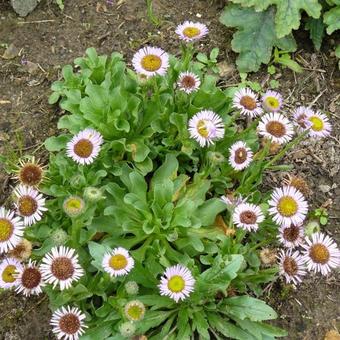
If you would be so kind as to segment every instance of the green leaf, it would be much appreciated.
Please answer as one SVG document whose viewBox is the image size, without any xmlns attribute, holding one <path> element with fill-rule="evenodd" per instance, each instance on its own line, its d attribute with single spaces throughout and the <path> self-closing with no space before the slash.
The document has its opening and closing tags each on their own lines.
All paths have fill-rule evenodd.
<svg viewBox="0 0 340 340">
<path fill-rule="evenodd" d="M 220 199 L 214 198 L 208 200 L 204 202 L 204 204 L 200 206 L 197 212 L 197 216 L 200 220 L 203 226 L 209 226 L 213 224 L 217 215 L 221 212 L 225 210 L 226 210 L 226 204 L 221 201 Z"/>
<path fill-rule="evenodd" d="M 325 26 L 322 18 L 314 19 L 316 18 L 308 18 L 306 24 L 306 29 L 308 29 L 310 34 L 310 37 L 313 42 L 315 48 L 318 52 L 320 50 L 325 30 Z"/>
<path fill-rule="evenodd" d="M 86 331 L 86 332 L 82 337 L 81 335 L 81 340 L 92 340 L 107 339 L 112 333 L 112 322 L 108 322 L 104 323 L 101 323 L 101 325 L 97 327 L 92 327 Z"/>
<path fill-rule="evenodd" d="M 104 256 L 110 249 L 109 247 L 98 243 L 93 242 L 89 242 L 88 245 L 90 254 L 94 260 L 94 261 L 91 262 L 96 268 L 102 271 L 103 269 L 102 265 L 102 261 Z"/>
<path fill-rule="evenodd" d="M 324 23 L 328 26 L 326 30 L 328 34 L 331 34 L 336 30 L 340 29 L 340 6 L 337 6 L 324 13 Z"/>
<path fill-rule="evenodd" d="M 174 311 L 147 311 L 143 320 L 139 327 L 139 332 L 142 334 L 146 333 L 150 328 L 154 328 L 158 326 L 168 318 L 173 312 Z"/>
<path fill-rule="evenodd" d="M 262 12 L 257 12 L 250 8 L 245 8 L 235 5 L 227 5 L 220 18 L 221 23 L 229 27 L 236 27 L 240 30 L 233 34 L 232 47 L 233 51 L 240 53 L 236 63 L 240 72 L 244 72 L 257 71 L 262 63 L 267 64 L 270 60 L 273 47 L 275 46 L 283 48 L 287 51 L 292 51 L 296 50 L 296 45 L 293 37 L 290 35 L 280 39 L 275 35 L 274 18 L 274 9 L 270 8 Z"/>
<path fill-rule="evenodd" d="M 152 179 L 152 185 L 153 185 L 157 182 L 161 182 L 165 180 L 172 179 L 173 179 L 177 176 L 177 172 L 179 164 L 174 154 L 167 154 L 164 162 L 155 172 Z"/>
<path fill-rule="evenodd" d="M 276 33 L 278 38 L 281 38 L 289 34 L 294 30 L 298 29 L 300 25 L 301 15 L 302 10 L 306 11 L 309 16 L 318 19 L 320 16 L 322 7 L 317 0 L 232 0 L 232 2 L 248 7 L 253 5 L 256 11 L 263 11 L 267 9 L 270 5 L 276 5 L 275 26 Z"/>
<path fill-rule="evenodd" d="M 201 310 L 193 315 L 193 325 L 196 329 L 201 339 L 206 340 L 204 339 L 209 340 L 210 338 L 208 330 L 209 329 L 209 325 L 206 319 L 205 315 Z"/>
<path fill-rule="evenodd" d="M 51 152 L 58 151 L 59 151 L 65 148 L 66 144 L 70 139 L 70 137 L 65 135 L 61 135 L 56 137 L 55 136 L 48 138 L 44 143 L 46 149 Z"/>
<path fill-rule="evenodd" d="M 235 316 L 243 320 L 243 319 L 248 318 L 253 321 L 259 321 L 275 319 L 277 316 L 276 312 L 269 306 L 264 302 L 258 299 L 253 298 L 249 296 L 237 296 L 226 299 L 224 304 L 226 312 L 231 315 Z"/>
</svg>

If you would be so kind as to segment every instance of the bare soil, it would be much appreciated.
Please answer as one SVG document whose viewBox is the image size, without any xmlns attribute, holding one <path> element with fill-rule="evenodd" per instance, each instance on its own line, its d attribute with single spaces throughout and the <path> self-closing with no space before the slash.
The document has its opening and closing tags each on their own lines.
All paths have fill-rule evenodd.
<svg viewBox="0 0 340 340">
<path fill-rule="evenodd" d="M 199 46 L 203 50 L 208 51 L 217 46 L 221 51 L 219 59 L 224 62 L 224 76 L 222 86 L 229 86 L 238 82 L 239 77 L 234 65 L 235 56 L 230 47 L 233 32 L 218 23 L 218 16 L 226 1 L 189 0 L 179 1 L 154 0 L 155 12 L 161 19 L 161 26 L 157 28 L 147 21 L 145 1 L 141 0 L 115 0 L 112 6 L 105 1 L 83 0 L 65 1 L 65 9 L 62 13 L 54 3 L 43 0 L 35 11 L 25 18 L 18 18 L 9 5 L 9 0 L 0 0 L 0 55 L 4 54 L 6 45 L 15 44 L 13 60 L 0 58 L 0 154 L 19 152 L 34 153 L 47 137 L 57 134 L 56 122 L 63 113 L 57 106 L 50 106 L 47 102 L 51 83 L 60 77 L 61 66 L 71 63 L 74 58 L 84 54 L 86 48 L 93 46 L 101 53 L 122 52 L 129 61 L 136 49 L 147 43 L 159 46 L 173 53 L 178 53 L 178 42 L 173 32 L 177 24 L 188 19 L 205 22 L 210 28 L 209 38 Z M 313 104 L 313 108 L 329 112 L 334 128 L 332 138 L 321 141 L 304 143 L 286 156 L 285 163 L 294 163 L 294 173 L 304 176 L 314 193 L 310 199 L 311 209 L 317 208 L 328 200 L 330 217 L 328 225 L 324 229 L 340 243 L 340 141 L 340 79 L 334 56 L 330 52 L 335 43 L 333 39 L 328 39 L 324 52 L 314 52 L 306 35 L 298 36 L 299 50 L 294 56 L 306 68 L 302 74 L 295 75 L 289 70 L 282 70 L 274 76 L 280 81 L 280 89 L 290 106 Z M 280 280 L 267 288 L 267 300 L 278 312 L 281 318 L 275 323 L 289 330 L 288 339 L 322 340 L 327 329 L 340 328 L 339 285 L 339 273 L 333 273 L 329 277 L 311 276 L 295 291 L 290 291 Z M 35 340 L 52 339 L 48 325 L 50 315 L 44 297 L 26 299 L 11 293 L 0 293 L 0 340 Z M 11 182 L 0 163 L 0 202 L 4 201 L 9 192 Z M 267 73 L 264 69 L 251 77 L 267 87 L 269 81 Z M 268 177 L 268 183 L 278 184 L 284 175 L 273 176 Z"/>
</svg>

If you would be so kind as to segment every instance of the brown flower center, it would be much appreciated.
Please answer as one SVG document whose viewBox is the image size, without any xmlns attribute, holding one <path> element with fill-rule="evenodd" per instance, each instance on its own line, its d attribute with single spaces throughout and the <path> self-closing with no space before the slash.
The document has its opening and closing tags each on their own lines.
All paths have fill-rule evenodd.
<svg viewBox="0 0 340 340">
<path fill-rule="evenodd" d="M 37 268 L 33 267 L 29 267 L 25 269 L 24 268 L 21 279 L 22 286 L 28 289 L 32 289 L 38 287 L 41 281 L 41 274 L 39 270 Z"/>
<path fill-rule="evenodd" d="M 299 115 L 296 119 L 297 124 L 303 128 L 304 129 L 308 128 L 307 127 L 306 122 L 306 118 L 307 118 L 306 114 L 303 113 Z"/>
<path fill-rule="evenodd" d="M 38 165 L 31 163 L 27 163 L 20 169 L 19 176 L 20 181 L 24 184 L 30 186 L 35 186 L 39 184 L 41 182 L 42 178 L 42 169 Z"/>
<path fill-rule="evenodd" d="M 159 56 L 150 54 L 143 57 L 141 61 L 141 64 L 144 70 L 151 72 L 153 72 L 159 70 L 162 64 L 162 61 L 160 57 Z"/>
<path fill-rule="evenodd" d="M 93 145 L 91 141 L 87 139 L 81 139 L 75 144 L 73 149 L 76 155 L 82 158 L 88 158 L 92 153 L 93 149 Z"/>
<path fill-rule="evenodd" d="M 296 241 L 299 237 L 299 227 L 294 225 L 291 225 L 291 226 L 284 229 L 283 234 L 283 238 L 288 241 L 291 242 L 292 242 Z"/>
<path fill-rule="evenodd" d="M 66 257 L 59 257 L 55 259 L 54 259 L 51 266 L 51 271 L 52 273 L 57 279 L 62 280 L 66 280 L 72 277 L 72 276 L 74 272 L 74 267 L 72 263 L 71 259 L 70 259 Z"/>
<path fill-rule="evenodd" d="M 234 159 L 235 163 L 240 164 L 244 163 L 246 161 L 247 157 L 247 152 L 245 148 L 241 147 L 236 150 L 235 153 Z"/>
<path fill-rule="evenodd" d="M 326 264 L 329 261 L 330 255 L 329 251 L 325 245 L 319 243 L 317 244 L 312 245 L 309 251 L 309 255 L 313 261 L 313 262 L 322 264 Z"/>
<path fill-rule="evenodd" d="M 245 109 L 250 110 L 254 110 L 257 106 L 256 100 L 253 98 L 249 96 L 243 96 L 240 101 L 240 103 Z"/>
<path fill-rule="evenodd" d="M 253 211 L 247 210 L 249 211 L 243 211 L 240 215 L 240 221 L 245 224 L 255 224 L 257 220 L 257 216 Z"/>
<path fill-rule="evenodd" d="M 185 75 L 181 80 L 181 86 L 187 89 L 191 89 L 191 88 L 195 87 L 196 82 L 194 78 L 195 77 L 193 77 L 189 75 Z"/>
<path fill-rule="evenodd" d="M 298 266 L 295 260 L 291 257 L 286 257 L 283 262 L 283 268 L 286 273 L 291 276 L 293 276 L 297 274 L 298 270 Z"/>
<path fill-rule="evenodd" d="M 0 218 L 0 242 L 5 242 L 9 240 L 13 233 L 14 227 L 12 223 L 6 219 L 2 218 Z"/>
<path fill-rule="evenodd" d="M 75 315 L 71 313 L 69 313 L 62 316 L 59 321 L 59 327 L 61 331 L 67 334 L 75 334 L 79 331 L 80 327 L 80 322 L 79 318 Z"/>
<path fill-rule="evenodd" d="M 35 199 L 28 195 L 23 195 L 25 196 L 20 197 L 18 203 L 18 207 L 19 213 L 23 216 L 30 216 L 34 214 L 37 210 L 38 206 L 37 202 Z"/>
<path fill-rule="evenodd" d="M 266 128 L 267 132 L 276 137 L 279 138 L 284 136 L 286 132 L 286 130 L 285 126 L 281 122 L 275 121 L 271 121 L 266 124 Z"/>
</svg>

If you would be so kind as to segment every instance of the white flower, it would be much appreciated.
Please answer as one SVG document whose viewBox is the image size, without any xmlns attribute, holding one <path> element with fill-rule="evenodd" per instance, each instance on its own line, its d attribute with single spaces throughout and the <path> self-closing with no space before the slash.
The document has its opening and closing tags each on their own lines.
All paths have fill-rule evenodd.
<svg viewBox="0 0 340 340">
<path fill-rule="evenodd" d="M 169 57 L 167 53 L 163 50 L 161 48 L 155 47 L 146 46 L 135 53 L 133 57 L 132 62 L 134 68 L 137 73 L 150 77 L 157 75 L 161 76 L 165 75 L 169 66 Z"/>
<path fill-rule="evenodd" d="M 293 119 L 294 125 L 298 128 L 296 129 L 300 132 L 304 131 L 309 128 L 311 124 L 308 119 L 309 116 L 314 114 L 313 110 L 309 108 L 303 106 L 299 106 L 293 113 Z"/>
<path fill-rule="evenodd" d="M 243 203 L 246 203 L 246 200 L 240 196 L 241 195 L 235 197 L 233 194 L 226 194 L 228 195 L 224 195 L 220 198 L 222 202 L 226 204 L 229 208 L 234 208 L 239 205 Z"/>
<path fill-rule="evenodd" d="M 220 116 L 212 111 L 204 110 L 197 113 L 190 119 L 189 124 L 189 130 L 190 136 L 198 141 L 201 147 L 207 146 L 214 143 L 214 141 L 223 138 L 224 134 L 224 124 Z"/>
<path fill-rule="evenodd" d="M 0 288 L 5 289 L 9 289 L 17 286 L 18 282 L 17 276 L 18 272 L 22 269 L 22 267 L 21 263 L 17 260 L 13 258 L 4 258 L 0 264 Z"/>
<path fill-rule="evenodd" d="M 207 26 L 201 23 L 197 23 L 190 21 L 185 21 L 185 22 L 177 26 L 175 33 L 181 38 L 179 39 L 186 41 L 186 42 L 190 42 L 198 40 L 204 37 L 209 32 Z"/>
<path fill-rule="evenodd" d="M 53 289 L 59 284 L 61 290 L 62 290 L 72 287 L 72 282 L 77 281 L 83 276 L 84 272 L 79 263 L 78 259 L 78 255 L 76 254 L 74 249 L 63 246 L 53 247 L 50 252 L 45 255 L 40 266 L 44 281 L 53 285 Z"/>
<path fill-rule="evenodd" d="M 268 113 L 262 117 L 259 123 L 258 128 L 259 134 L 270 139 L 271 141 L 279 144 L 283 144 L 288 142 L 292 139 L 294 132 L 292 123 L 283 115 L 276 112 L 272 113 Z"/>
<path fill-rule="evenodd" d="M 45 206 L 45 199 L 42 194 L 41 194 L 34 188 L 22 185 L 20 185 L 14 189 L 14 194 L 18 197 L 15 204 L 18 214 L 23 217 L 24 221 L 24 225 L 29 226 L 41 220 L 44 211 L 47 211 L 47 208 Z"/>
<path fill-rule="evenodd" d="M 53 328 L 52 329 L 53 333 L 56 334 L 58 339 L 69 340 L 77 340 L 85 333 L 84 329 L 88 327 L 83 323 L 86 317 L 77 307 L 73 307 L 67 306 L 66 308 L 62 307 L 56 310 L 53 314 L 50 323 Z"/>
<path fill-rule="evenodd" d="M 229 164 L 236 170 L 242 170 L 246 168 L 251 162 L 253 158 L 253 153 L 249 147 L 247 147 L 246 143 L 241 141 L 238 141 L 231 146 L 229 150 L 230 155 L 229 160 Z"/>
<path fill-rule="evenodd" d="M 287 284 L 292 282 L 294 286 L 301 282 L 301 277 L 307 274 L 306 273 L 304 260 L 298 251 L 293 252 L 292 249 L 285 251 L 281 250 L 279 256 L 278 255 L 279 261 L 280 274 L 285 277 Z"/>
<path fill-rule="evenodd" d="M 307 244 L 302 245 L 303 249 L 304 247 L 303 257 L 306 263 L 308 270 L 316 272 L 321 272 L 322 275 L 326 275 L 330 272 L 332 268 L 336 268 L 340 266 L 340 252 L 336 244 L 332 238 L 327 235 L 323 233 L 314 233 L 311 237 L 311 241 L 307 236 L 305 240 Z"/>
<path fill-rule="evenodd" d="M 247 88 L 243 88 L 239 90 L 234 94 L 233 103 L 233 107 L 241 111 L 241 114 L 251 117 L 255 117 L 260 115 L 263 113 L 263 109 L 258 101 L 258 96 L 251 89 Z"/>
<path fill-rule="evenodd" d="M 128 251 L 124 248 L 118 247 L 112 250 L 104 255 L 102 263 L 103 269 L 113 277 L 127 275 L 131 270 L 134 266 L 134 259 L 130 256 Z"/>
<path fill-rule="evenodd" d="M 262 100 L 262 104 L 264 109 L 268 112 L 276 112 L 280 110 L 282 106 L 283 100 L 282 96 L 278 92 L 270 90 L 269 90 L 263 95 Z"/>
<path fill-rule="evenodd" d="M 329 136 L 331 132 L 332 128 L 332 127 L 327 116 L 324 114 L 318 111 L 318 112 L 311 114 L 308 115 L 307 120 L 309 122 L 310 126 L 309 134 L 311 137 L 320 138 Z"/>
<path fill-rule="evenodd" d="M 160 290 L 160 294 L 168 296 L 173 299 L 176 303 L 180 300 L 183 300 L 190 295 L 190 293 L 194 291 L 195 280 L 192 275 L 188 268 L 182 265 L 178 264 L 177 265 L 167 268 L 164 274 L 161 279 L 160 283 L 158 286 Z"/>
<path fill-rule="evenodd" d="M 273 216 L 273 220 L 280 225 L 286 226 L 290 226 L 291 224 L 300 225 L 304 220 L 308 211 L 308 204 L 305 199 L 301 192 L 295 188 L 291 186 L 284 186 L 281 188 L 276 188 L 272 193 L 270 201 L 268 202 L 270 206 L 269 213 Z"/>
<path fill-rule="evenodd" d="M 279 233 L 278 238 L 279 240 L 283 245 L 284 246 L 288 248 L 294 248 L 300 246 L 304 241 L 304 230 L 302 225 L 296 225 L 292 224 L 288 226 L 281 226 L 279 229 Z"/>
<path fill-rule="evenodd" d="M 41 272 L 35 261 L 29 260 L 29 263 L 25 265 L 18 270 L 17 279 L 18 283 L 16 289 L 16 293 L 22 293 L 26 296 L 34 295 L 38 295 L 43 292 L 41 288 L 46 284 L 43 281 Z"/>
<path fill-rule="evenodd" d="M 5 253 L 13 249 L 21 242 L 24 231 L 24 225 L 22 219 L 19 217 L 14 217 L 14 212 L 8 211 L 4 208 L 0 206 L 0 254 Z"/>
<path fill-rule="evenodd" d="M 241 228 L 248 231 L 256 231 L 258 228 L 259 223 L 263 222 L 264 220 L 264 216 L 260 207 L 253 204 L 247 203 L 242 203 L 237 206 L 236 207 L 234 211 L 232 216 L 233 220 L 233 223 L 239 228 Z"/>
<path fill-rule="evenodd" d="M 97 157 L 100 151 L 100 147 L 103 142 L 103 139 L 101 134 L 95 130 L 90 128 L 81 131 L 70 140 L 67 144 L 66 149 L 67 156 L 73 159 L 76 163 L 83 165 L 93 163 L 95 158 Z"/>
<path fill-rule="evenodd" d="M 181 72 L 179 76 L 177 84 L 178 84 L 180 90 L 185 92 L 188 94 L 193 93 L 191 92 L 197 91 L 200 86 L 201 83 L 199 77 L 195 74 L 191 72 Z"/>
</svg>

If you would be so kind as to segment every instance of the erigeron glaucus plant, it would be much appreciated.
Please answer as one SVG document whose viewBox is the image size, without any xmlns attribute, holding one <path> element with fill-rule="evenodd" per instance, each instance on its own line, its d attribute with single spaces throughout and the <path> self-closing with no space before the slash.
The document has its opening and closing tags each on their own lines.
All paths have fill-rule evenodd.
<svg viewBox="0 0 340 340">
<path fill-rule="evenodd" d="M 18 245 L 23 236 L 37 245 L 28 263 L 21 265 L 7 259 L 0 265 L 3 275 L 1 283 L 30 295 L 44 291 L 48 294 L 53 312 L 51 323 L 54 334 L 65 339 L 123 339 L 127 337 L 146 335 L 150 339 L 185 339 L 198 335 L 202 338 L 267 339 L 284 336 L 285 332 L 262 322 L 276 317 L 275 312 L 263 302 L 252 296 L 261 296 L 263 283 L 272 281 L 279 270 L 289 282 L 297 283 L 305 274 L 305 261 L 311 269 L 325 273 L 338 264 L 338 250 L 332 240 L 319 236 L 305 246 L 303 257 L 296 249 L 281 253 L 280 266 L 262 268 L 258 252 L 263 245 L 276 246 L 280 241 L 284 247 L 297 248 L 303 244 L 303 233 L 293 228 L 292 223 L 300 228 L 307 214 L 307 202 L 303 195 L 292 183 L 264 194 L 259 191 L 264 172 L 280 168 L 275 164 L 287 151 L 310 133 L 311 123 L 295 137 L 289 115 L 281 110 L 283 100 L 279 94 L 271 92 L 258 94 L 242 87 L 225 90 L 218 88 L 216 78 L 203 72 L 194 59 L 194 39 L 184 39 L 182 58 L 178 59 L 159 48 L 144 47 L 132 58 L 136 73 L 127 67 L 121 55 L 98 56 L 94 49 L 88 49 L 86 57 L 76 59 L 77 71 L 68 66 L 63 67 L 63 80 L 54 83 L 50 103 L 59 102 L 66 113 L 58 123 L 64 134 L 48 139 L 45 144 L 50 153 L 49 165 L 46 176 L 49 180 L 29 188 L 17 189 L 17 213 L 20 213 L 20 199 L 26 198 L 20 214 L 30 213 L 25 228 L 21 217 L 14 217 L 14 212 L 3 212 L 0 222 L 0 239 L 3 243 L 2 251 L 7 253 Z M 204 27 L 189 22 L 190 27 L 179 26 L 183 35 L 200 38 L 206 34 Z M 269 155 L 273 137 L 281 139 L 278 153 Z M 23 269 L 32 274 L 26 281 L 22 279 Z M 192 75 L 192 83 L 187 80 L 183 85 L 183 76 Z M 260 136 L 263 131 L 270 137 L 262 141 Z M 190 85 L 194 91 L 183 91 Z M 315 126 L 321 126 L 313 117 Z"/>
</svg>

